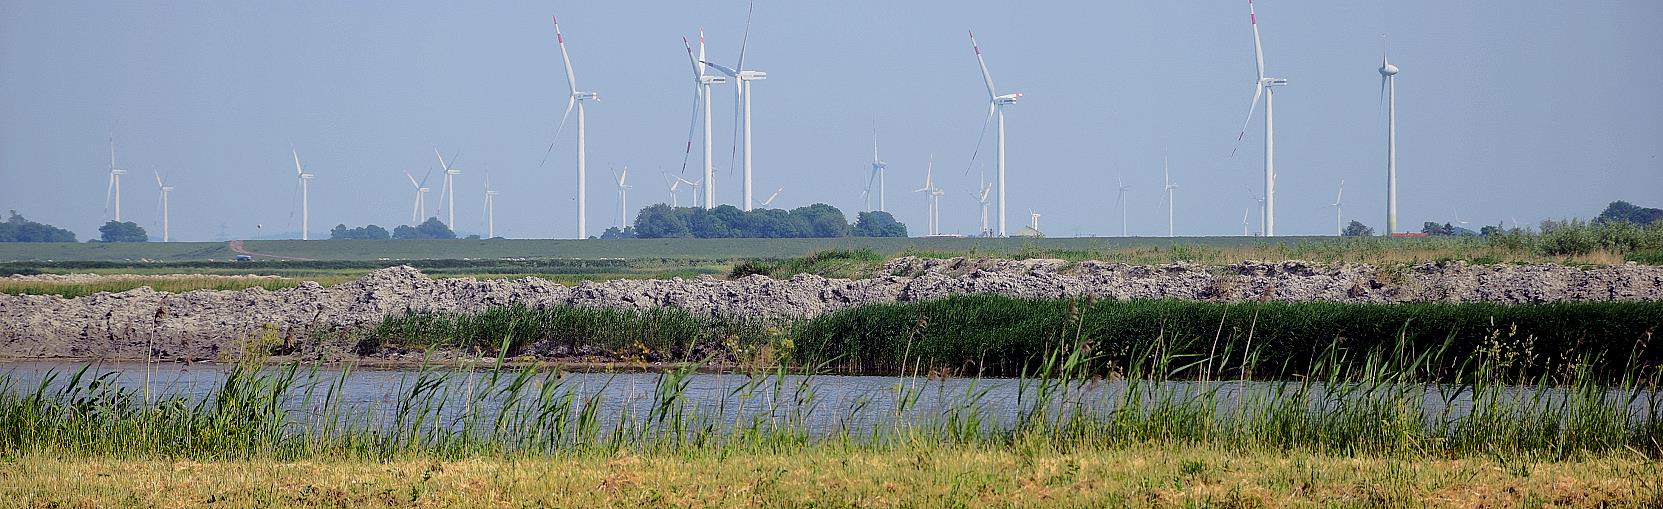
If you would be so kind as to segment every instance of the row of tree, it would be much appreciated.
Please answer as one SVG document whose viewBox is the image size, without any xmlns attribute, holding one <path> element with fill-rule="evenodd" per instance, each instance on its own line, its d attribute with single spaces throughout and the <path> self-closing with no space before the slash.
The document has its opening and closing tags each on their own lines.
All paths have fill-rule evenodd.
<svg viewBox="0 0 1663 509">
<path fill-rule="evenodd" d="M 449 227 L 435 217 L 433 217 L 416 226 L 404 225 L 397 226 L 390 232 L 384 228 L 373 224 L 349 229 L 345 224 L 339 224 L 330 231 L 330 240 L 407 240 L 430 239 L 455 239 L 456 235 Z"/>
<path fill-rule="evenodd" d="M 28 220 L 12 209 L 7 220 L 0 224 L 0 242 L 77 242 L 75 234 L 67 230 L 53 226 Z"/>
<path fill-rule="evenodd" d="M 626 231 L 636 238 L 825 238 L 857 236 L 868 237 L 907 237 L 907 228 L 887 212 L 861 212 L 854 224 L 850 225 L 842 211 L 830 205 L 817 203 L 787 211 L 783 209 L 757 209 L 747 212 L 730 205 L 723 205 L 710 209 L 694 207 L 672 207 L 661 203 L 641 210 L 632 228 L 607 233 L 622 237 Z"/>
</svg>

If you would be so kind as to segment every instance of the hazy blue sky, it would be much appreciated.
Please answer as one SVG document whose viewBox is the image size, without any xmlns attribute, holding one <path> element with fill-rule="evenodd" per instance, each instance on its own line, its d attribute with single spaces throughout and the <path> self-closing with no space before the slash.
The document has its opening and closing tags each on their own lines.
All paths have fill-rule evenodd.
<svg viewBox="0 0 1663 509">
<path fill-rule="evenodd" d="M 669 201 L 657 171 L 679 171 L 691 113 L 692 83 L 681 39 L 705 27 L 714 61 L 735 59 L 745 14 L 745 2 L 31 2 L 0 0 L 0 205 L 92 237 L 104 217 L 108 132 L 115 132 L 119 165 L 126 167 L 123 215 L 160 234 L 152 169 L 163 171 L 171 183 L 174 239 L 199 240 L 299 231 L 299 201 L 288 151 L 292 142 L 312 173 L 312 231 L 321 232 L 338 223 L 396 225 L 407 221 L 413 195 L 401 172 L 436 168 L 433 149 L 459 153 L 458 231 L 483 231 L 481 178 L 488 169 L 499 195 L 498 234 L 514 237 L 569 237 L 575 233 L 574 130 L 568 129 L 545 168 L 536 167 L 566 101 L 566 88 L 549 16 L 560 15 L 581 87 L 603 95 L 589 110 L 590 232 L 612 225 L 617 195 L 607 181 L 609 165 L 632 167 L 631 205 Z M 1172 162 L 1179 234 L 1240 234 L 1240 218 L 1261 189 L 1261 127 L 1252 127 L 1239 155 L 1228 157 L 1252 92 L 1253 66 L 1246 2 L 762 1 L 757 4 L 747 65 L 770 73 L 754 90 L 757 201 L 784 185 L 777 207 L 827 202 L 851 213 L 860 208 L 876 117 L 891 172 L 889 210 L 921 233 L 925 198 L 917 193 L 929 154 L 935 155 L 946 231 L 972 233 L 977 228 L 976 172 L 966 167 L 986 110 L 986 96 L 964 31 L 975 29 L 999 89 L 1027 94 L 1008 113 L 1011 229 L 1036 209 L 1050 235 L 1119 234 L 1114 177 L 1124 174 L 1132 234 L 1165 234 L 1159 188 L 1162 155 Z M 1663 2 L 1648 0 L 1568 2 L 1486 0 L 1378 2 L 1263 0 L 1258 5 L 1269 73 L 1292 81 L 1277 94 L 1279 234 L 1330 234 L 1336 185 L 1345 179 L 1345 216 L 1382 228 L 1384 124 L 1378 104 L 1380 34 L 1386 33 L 1399 76 L 1401 225 L 1464 218 L 1479 223 L 1592 215 L 1614 198 L 1663 206 Z M 733 89 L 719 87 L 716 107 L 720 202 L 738 202 L 740 178 L 727 172 Z"/>
</svg>

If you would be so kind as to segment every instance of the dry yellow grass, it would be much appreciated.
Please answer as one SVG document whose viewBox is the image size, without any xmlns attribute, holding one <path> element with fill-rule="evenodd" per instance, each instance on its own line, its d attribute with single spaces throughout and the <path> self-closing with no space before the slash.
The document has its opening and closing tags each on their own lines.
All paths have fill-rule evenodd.
<svg viewBox="0 0 1663 509">
<path fill-rule="evenodd" d="M 360 460 L 211 462 L 22 456 L 0 462 L 0 507 L 264 507 L 279 506 L 374 507 L 1048 507 L 1113 506 L 1150 507 L 1657 507 L 1663 503 L 1663 472 L 1657 463 L 1634 457 L 1603 457 L 1540 463 L 1485 459 L 1347 458 L 1282 452 L 1246 453 L 1192 447 L 1151 445 L 1124 449 L 1023 453 L 1015 450 L 936 447 L 870 452 L 820 448 L 782 453 L 740 453 L 724 457 L 712 455 L 662 455 L 526 459 L 398 460 L 384 463 Z"/>
</svg>

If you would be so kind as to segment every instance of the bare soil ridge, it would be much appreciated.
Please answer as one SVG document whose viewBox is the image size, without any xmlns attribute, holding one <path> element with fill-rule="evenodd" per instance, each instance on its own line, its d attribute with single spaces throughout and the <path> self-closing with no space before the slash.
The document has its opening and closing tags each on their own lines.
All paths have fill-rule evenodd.
<svg viewBox="0 0 1663 509">
<path fill-rule="evenodd" d="M 570 287 L 533 277 L 517 279 L 433 279 L 408 265 L 378 270 L 359 279 L 327 288 L 311 281 L 283 290 L 195 291 L 177 294 L 141 289 L 71 298 L 47 295 L 0 295 L 0 357 L 144 359 L 149 348 L 162 358 L 205 359 L 233 353 L 250 338 L 266 337 L 289 343 L 324 343 L 380 322 L 384 317 L 419 312 L 474 312 L 497 306 L 582 306 L 639 309 L 670 305 L 698 314 L 777 319 L 804 318 L 866 304 L 929 300 L 956 294 L 983 293 L 1036 298 L 1091 296 L 1103 299 L 1173 299 L 1215 301 L 1285 300 L 1366 303 L 1429 302 L 1486 302 L 1516 304 L 1576 301 L 1663 300 L 1663 267 L 1631 264 L 1583 268 L 1551 264 L 1513 265 L 1473 265 L 1462 262 L 1429 263 L 1398 269 L 1383 269 L 1364 264 L 1315 264 L 1299 261 L 1241 263 L 1219 266 L 1179 263 L 1152 266 L 1039 259 L 930 259 L 907 257 L 888 262 L 869 278 L 841 279 L 802 274 L 783 280 L 754 275 L 730 281 L 711 277 L 586 282 Z"/>
</svg>

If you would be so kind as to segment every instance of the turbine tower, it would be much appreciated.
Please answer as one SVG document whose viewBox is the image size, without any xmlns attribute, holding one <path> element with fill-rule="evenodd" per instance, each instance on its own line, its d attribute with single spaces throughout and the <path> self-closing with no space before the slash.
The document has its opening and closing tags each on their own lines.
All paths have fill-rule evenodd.
<svg viewBox="0 0 1663 509">
<path fill-rule="evenodd" d="M 1336 236 L 1344 236 L 1344 228 L 1342 222 L 1342 206 L 1343 188 L 1344 180 L 1342 179 L 1339 185 L 1339 190 L 1336 196 L 1336 200 L 1330 205 L 1335 208 L 1336 216 Z"/>
<path fill-rule="evenodd" d="M 485 175 L 484 190 L 485 188 L 484 202 L 484 207 L 487 224 L 487 239 L 495 238 L 494 229 L 494 201 L 499 192 L 491 188 L 488 170 Z"/>
<path fill-rule="evenodd" d="M 766 72 L 746 69 L 744 65 L 746 51 L 748 44 L 748 34 L 751 23 L 751 15 L 754 11 L 754 1 L 748 9 L 745 29 L 740 52 L 736 66 L 731 68 L 707 61 L 703 62 L 725 74 L 736 81 L 736 98 L 738 102 L 736 113 L 742 110 L 742 139 L 740 143 L 743 147 L 742 165 L 743 171 L 743 211 L 751 211 L 753 198 L 752 186 L 753 181 L 752 146 L 752 134 L 751 81 L 766 80 Z"/>
<path fill-rule="evenodd" d="M 1121 178 L 1117 175 L 1118 193 L 1117 201 L 1120 207 L 1122 227 L 1122 237 L 1128 237 L 1127 223 L 1126 204 L 1124 197 L 1130 186 L 1126 185 Z"/>
<path fill-rule="evenodd" d="M 412 226 L 419 224 L 426 218 L 425 195 L 430 192 L 430 188 L 426 187 L 426 182 L 431 172 L 424 174 L 424 178 L 418 182 L 407 170 L 405 173 L 415 192 L 415 197 L 412 211 L 411 222 Z"/>
<path fill-rule="evenodd" d="M 438 159 L 444 172 L 444 178 L 441 193 L 441 199 L 446 200 L 447 218 L 446 225 L 452 229 L 456 228 L 454 213 L 455 209 L 454 198 L 455 198 L 454 177 L 461 174 L 461 170 L 453 167 L 456 158 L 455 154 L 448 163 L 443 157 L 436 147 L 435 154 Z"/>
<path fill-rule="evenodd" d="M 558 22 L 557 17 L 552 17 L 570 91 L 568 103 L 555 136 L 556 141 L 574 107 L 577 111 L 577 200 L 578 204 L 577 225 L 577 239 L 588 239 L 586 225 L 586 113 L 584 104 L 590 100 L 599 101 L 599 93 L 590 91 L 580 91 L 577 87 L 571 63 Z M 544 157 L 545 162 L 555 143 L 551 141 Z"/>
<path fill-rule="evenodd" d="M 614 173 L 619 202 L 619 210 L 617 226 L 621 229 L 626 225 L 628 209 L 627 204 L 627 190 L 633 187 L 626 184 L 628 170 L 627 166 L 619 173 Z"/>
<path fill-rule="evenodd" d="M 1382 64 L 1378 71 L 1381 75 L 1382 94 L 1387 95 L 1388 107 L 1386 168 L 1387 172 L 1387 210 L 1386 235 L 1390 236 L 1397 231 L 1397 187 L 1396 124 L 1395 77 L 1400 69 L 1395 65 L 1390 63 L 1383 51 L 1382 58 Z"/>
<path fill-rule="evenodd" d="M 302 208 L 302 240 L 309 240 L 309 207 L 308 198 L 309 187 L 308 183 L 313 178 L 313 174 L 305 173 L 302 168 L 297 152 L 291 144 L 291 152 L 294 160 L 298 182 L 301 188 Z"/>
<path fill-rule="evenodd" d="M 1244 137 L 1262 95 L 1265 105 L 1265 141 L 1264 155 L 1265 181 L 1264 234 L 1267 238 L 1274 236 L 1275 220 L 1275 186 L 1274 153 L 1273 104 L 1274 88 L 1288 84 L 1284 78 L 1273 78 L 1265 76 L 1265 67 L 1263 53 L 1252 0 L 1249 0 L 1250 20 L 1253 35 L 1254 51 L 1257 74 L 1253 99 L 1247 116 L 1232 152 L 1233 156 Z"/>
<path fill-rule="evenodd" d="M 113 141 L 113 134 L 109 139 L 111 158 L 109 177 L 107 188 L 106 207 L 109 207 L 113 196 L 114 210 L 113 220 L 121 223 L 121 194 L 120 177 L 126 174 L 127 170 L 118 168 L 115 163 L 115 153 Z"/>
<path fill-rule="evenodd" d="M 933 182 L 933 154 L 927 167 L 926 179 L 922 187 L 913 192 L 924 192 L 927 200 L 927 229 L 929 237 L 939 234 L 939 198 L 944 194 Z"/>
<path fill-rule="evenodd" d="M 978 192 L 972 195 L 976 197 L 981 209 L 981 225 L 979 235 L 989 238 L 992 234 L 989 221 L 989 207 L 991 203 L 990 198 L 993 187 L 991 183 L 986 182 L 985 173 L 980 178 L 980 183 Z"/>
<path fill-rule="evenodd" d="M 874 179 L 878 187 L 878 211 L 882 212 L 886 210 L 886 193 L 885 170 L 888 164 L 879 157 L 878 141 L 875 125 L 874 128 L 874 151 L 873 160 L 871 164 L 871 170 L 865 192 L 863 190 L 863 197 L 867 197 L 866 209 L 870 211 L 869 196 Z"/>
<path fill-rule="evenodd" d="M 1169 232 L 1167 237 L 1174 237 L 1175 233 L 1173 217 L 1174 215 L 1174 191 L 1179 187 L 1170 181 L 1170 175 L 1167 161 L 1163 157 L 1163 172 L 1165 183 L 1163 188 L 1166 193 L 1166 200 L 1168 207 Z"/>
<path fill-rule="evenodd" d="M 170 242 L 169 210 L 169 196 L 174 188 L 165 184 L 159 173 L 153 171 L 160 194 L 160 205 L 162 210 L 163 242 Z"/>
<path fill-rule="evenodd" d="M 697 57 L 687 40 L 682 38 L 693 68 L 695 80 L 695 95 L 694 122 L 695 126 L 702 109 L 703 122 L 702 137 L 703 175 L 702 182 L 714 182 L 714 174 L 712 140 L 712 103 L 711 86 L 728 82 L 725 77 L 707 74 L 705 60 L 705 38 L 702 28 L 699 35 L 699 46 Z M 706 187 L 704 201 L 706 208 L 712 207 L 714 200 L 714 187 Z M 690 126 L 690 132 L 683 164 L 683 174 L 686 168 L 686 160 L 691 151 L 693 126 Z M 695 189 L 694 203 L 700 202 Z M 678 174 L 677 183 L 685 181 Z"/>
<path fill-rule="evenodd" d="M 970 32 L 970 40 L 981 70 L 989 96 L 989 113 L 982 130 L 984 135 L 988 123 L 997 116 L 996 151 L 996 170 L 999 236 L 1007 236 L 1006 219 L 1006 197 L 1007 191 L 1006 180 L 1005 131 L 1004 108 L 1016 102 L 1023 95 L 1020 91 L 1002 95 L 998 94 L 981 52 L 972 32 Z M 977 147 L 979 153 L 980 137 L 979 136 Z"/>
</svg>

